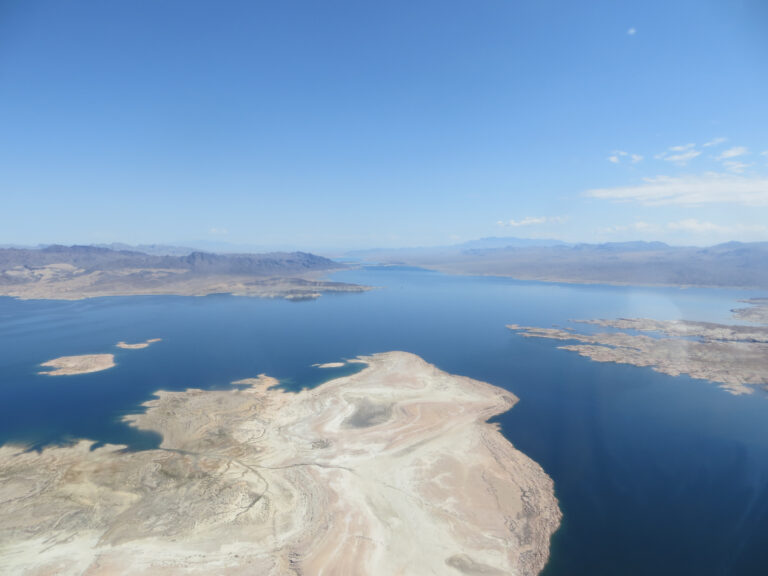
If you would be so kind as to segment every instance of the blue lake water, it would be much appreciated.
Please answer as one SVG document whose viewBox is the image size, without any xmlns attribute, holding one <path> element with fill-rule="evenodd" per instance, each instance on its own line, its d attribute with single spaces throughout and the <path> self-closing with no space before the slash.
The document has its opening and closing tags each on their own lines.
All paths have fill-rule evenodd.
<svg viewBox="0 0 768 576">
<path fill-rule="evenodd" d="M 768 568 L 768 394 L 734 397 L 710 383 L 655 373 L 649 369 L 598 363 L 558 349 L 555 341 L 526 339 L 504 328 L 509 323 L 540 326 L 567 325 L 571 319 L 627 317 L 728 321 L 738 299 L 760 295 L 746 291 L 590 286 L 533 283 L 496 278 L 454 277 L 414 269 L 373 267 L 336 274 L 335 279 L 379 286 L 365 294 L 330 295 L 311 302 L 274 301 L 225 296 L 105 298 L 74 302 L 0 300 L 0 442 L 21 442 L 36 447 L 81 438 L 129 445 L 132 450 L 156 446 L 160 438 L 123 426 L 120 416 L 135 411 L 159 389 L 227 387 L 231 381 L 264 373 L 279 378 L 288 389 L 312 386 L 355 368 L 319 369 L 311 365 L 388 350 L 408 350 L 448 371 L 477 378 L 511 390 L 521 399 L 513 410 L 497 418 L 510 441 L 542 465 L 553 478 L 565 519 L 554 539 L 546 576 L 682 574 L 719 575 L 765 575 Z M 115 352 L 117 367 L 100 373 L 56 378 L 36 374 L 40 363 L 61 355 Z M 164 340 L 141 351 L 113 348 L 118 340 L 139 341 L 159 337 Z"/>
</svg>

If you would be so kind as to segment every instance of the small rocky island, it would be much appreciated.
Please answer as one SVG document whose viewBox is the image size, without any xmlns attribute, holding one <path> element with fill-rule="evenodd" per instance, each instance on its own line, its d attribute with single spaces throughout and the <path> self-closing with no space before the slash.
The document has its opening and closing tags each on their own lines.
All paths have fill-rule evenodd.
<svg viewBox="0 0 768 576">
<path fill-rule="evenodd" d="M 329 574 L 340 576 L 411 574 L 470 575 L 537 575 L 548 560 L 550 538 L 562 519 L 551 480 L 538 464 L 514 448 L 488 419 L 510 409 L 517 400 L 510 392 L 473 379 L 447 374 L 409 353 L 393 352 L 357 359 L 368 365 L 361 371 L 294 394 L 274 388 L 279 382 L 266 376 L 239 381 L 228 390 L 164 392 L 145 404 L 147 411 L 124 418 L 131 425 L 163 435 L 159 449 L 131 452 L 113 444 L 95 448 L 92 441 L 34 451 L 11 445 L 0 446 L 0 555 L 5 572 L 15 574 Z"/>
<path fill-rule="evenodd" d="M 89 354 L 66 356 L 56 358 L 40 364 L 44 370 L 37 372 L 42 375 L 53 376 L 67 376 L 92 373 L 107 370 L 116 366 L 114 354 L 108 353 L 98 353 L 96 354 Z M 145 341 L 131 344 L 122 341 L 118 342 L 115 346 L 122 349 L 131 350 L 144 349 L 155 343 L 160 342 L 162 338 L 153 338 Z"/>
<path fill-rule="evenodd" d="M 102 371 L 115 367 L 114 355 L 105 353 L 103 354 L 90 354 L 60 357 L 43 363 L 40 366 L 48 370 L 39 371 L 39 374 L 51 376 L 58 376 L 84 374 Z"/>
</svg>

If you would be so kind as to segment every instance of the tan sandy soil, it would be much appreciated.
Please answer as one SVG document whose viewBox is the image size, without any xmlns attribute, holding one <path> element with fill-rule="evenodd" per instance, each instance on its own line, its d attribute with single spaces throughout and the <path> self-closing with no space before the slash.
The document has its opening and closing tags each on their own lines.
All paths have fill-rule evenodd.
<svg viewBox="0 0 768 576">
<path fill-rule="evenodd" d="M 768 325 L 768 298 L 754 298 L 740 301 L 744 303 L 749 304 L 749 306 L 735 309 L 732 311 L 735 317 L 741 320 Z"/>
<path fill-rule="evenodd" d="M 520 332 L 523 336 L 577 342 L 559 347 L 600 362 L 610 362 L 650 367 L 657 371 L 674 376 L 686 374 L 694 378 L 715 382 L 732 394 L 751 394 L 755 387 L 768 388 L 768 327 L 762 327 L 683 321 L 661 321 L 649 319 L 619 319 L 615 320 L 589 320 L 580 322 L 610 328 L 616 331 L 593 334 L 583 334 L 568 329 L 531 327 L 512 324 L 507 328 Z M 656 333 L 659 337 L 647 336 L 643 332 Z M 641 332 L 636 334 L 624 331 Z"/>
<path fill-rule="evenodd" d="M 550 536 L 559 525 L 560 514 L 551 479 L 529 458 L 515 449 L 487 419 L 512 407 L 517 399 L 505 390 L 467 378 L 447 374 L 411 354 L 395 352 L 364 358 L 368 366 L 360 372 L 295 394 L 271 388 L 278 382 L 264 376 L 239 382 L 236 390 L 161 392 L 146 404 L 146 412 L 125 418 L 131 425 L 163 434 L 160 449 L 126 453 L 116 446 L 92 447 L 86 440 L 70 447 L 49 447 L 38 453 L 11 446 L 0 447 L 0 556 L 7 574 L 168 575 L 177 574 L 344 575 L 537 575 L 548 558 Z"/>
</svg>

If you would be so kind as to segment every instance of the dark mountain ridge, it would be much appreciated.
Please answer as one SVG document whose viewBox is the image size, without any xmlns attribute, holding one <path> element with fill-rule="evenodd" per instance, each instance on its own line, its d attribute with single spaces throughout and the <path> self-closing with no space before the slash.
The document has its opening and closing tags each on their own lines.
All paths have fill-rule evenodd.
<svg viewBox="0 0 768 576">
<path fill-rule="evenodd" d="M 70 264 L 87 272 L 126 269 L 150 269 L 187 271 L 193 274 L 215 275 L 219 274 L 264 276 L 301 274 L 306 272 L 338 269 L 344 266 L 327 258 L 304 252 L 251 254 L 215 254 L 203 252 L 193 252 L 186 256 L 155 255 L 129 250 L 114 250 L 103 247 L 76 245 L 70 246 L 52 245 L 39 249 L 22 249 L 14 248 L 0 249 L 0 270 L 4 271 L 16 267 L 38 267 L 56 264 Z"/>
<path fill-rule="evenodd" d="M 366 291 L 367 287 L 324 280 L 322 275 L 346 267 L 327 258 L 303 252 L 279 252 L 255 254 L 215 254 L 198 251 L 187 254 L 149 254 L 135 250 L 116 250 L 100 246 L 72 246 L 52 245 L 40 248 L 14 248 L 0 249 L 0 295 L 26 299 L 76 299 L 109 296 L 142 295 L 176 295 L 199 296 L 221 293 L 249 296 L 295 300 L 314 299 L 327 292 L 345 293 Z"/>
</svg>

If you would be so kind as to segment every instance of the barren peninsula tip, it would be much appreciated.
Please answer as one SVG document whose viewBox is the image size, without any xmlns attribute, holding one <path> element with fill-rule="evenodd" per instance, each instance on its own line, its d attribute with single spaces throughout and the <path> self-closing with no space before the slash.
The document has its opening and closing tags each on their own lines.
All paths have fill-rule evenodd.
<svg viewBox="0 0 768 576">
<path fill-rule="evenodd" d="M 0 553 L 8 573 L 63 574 L 167 574 L 210 573 L 278 575 L 314 574 L 390 576 L 394 574 L 498 574 L 535 576 L 547 563 L 550 537 L 561 520 L 552 481 L 538 464 L 514 448 L 488 419 L 511 408 L 517 400 L 510 392 L 476 380 L 446 373 L 410 353 L 393 352 L 361 358 L 368 365 L 360 372 L 295 393 L 272 388 L 277 381 L 264 376 L 239 382 L 242 387 L 225 390 L 159 391 L 143 412 L 125 418 L 132 426 L 162 434 L 161 448 L 128 453 L 109 445 L 92 450 L 91 441 L 32 452 L 8 445 L 0 447 L 0 499 L 5 505 L 0 521 Z"/>
</svg>

